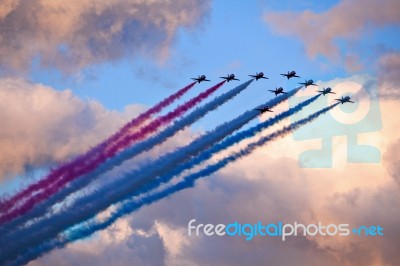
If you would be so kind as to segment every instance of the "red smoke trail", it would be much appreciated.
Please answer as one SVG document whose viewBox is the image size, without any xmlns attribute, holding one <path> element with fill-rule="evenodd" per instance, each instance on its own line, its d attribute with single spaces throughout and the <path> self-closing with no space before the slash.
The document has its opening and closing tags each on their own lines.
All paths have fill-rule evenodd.
<svg viewBox="0 0 400 266">
<path fill-rule="evenodd" d="M 98 153 L 100 151 L 106 148 L 108 144 L 117 141 L 127 133 L 131 128 L 135 128 L 141 125 L 153 115 L 157 113 L 181 97 L 193 87 L 197 82 L 193 82 L 163 100 L 126 124 L 111 136 L 84 154 L 67 163 L 62 165 L 51 171 L 47 177 L 33 184 L 9 198 L 0 200 L 0 210 L 2 214 L 10 210 L 10 208 L 16 207 L 21 200 L 35 192 L 49 186 L 62 175 L 67 170 L 80 165 L 82 161 L 88 160 Z"/>
<path fill-rule="evenodd" d="M 81 167 L 66 167 L 66 171 L 54 182 L 44 188 L 39 192 L 29 198 L 19 206 L 17 206 L 12 210 L 0 217 L 0 224 L 11 220 L 27 212 L 35 205 L 48 198 L 60 190 L 63 186 L 72 181 L 76 178 L 93 170 L 106 160 L 115 155 L 118 151 L 147 136 L 151 133 L 155 131 L 160 127 L 170 122 L 176 118 L 182 115 L 189 110 L 208 97 L 225 83 L 225 81 L 223 81 L 201 93 L 187 102 L 179 106 L 169 113 L 154 120 L 136 132 L 127 135 L 119 140 L 113 145 L 109 149 L 105 149 L 99 152 L 93 159 L 88 161 L 86 160 L 80 162 Z"/>
</svg>

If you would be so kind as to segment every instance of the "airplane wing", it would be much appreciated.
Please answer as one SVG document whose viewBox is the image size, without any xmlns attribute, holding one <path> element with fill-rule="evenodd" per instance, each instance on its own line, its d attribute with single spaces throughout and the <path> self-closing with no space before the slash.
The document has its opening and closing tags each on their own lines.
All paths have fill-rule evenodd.
<svg viewBox="0 0 400 266">
<path fill-rule="evenodd" d="M 267 90 L 274 93 L 276 92 L 273 90 Z"/>
<path fill-rule="evenodd" d="M 203 81 L 211 81 L 207 79 L 206 79 Z"/>
<path fill-rule="evenodd" d="M 288 76 L 288 74 L 279 74 L 283 76 Z"/>
<path fill-rule="evenodd" d="M 199 81 L 199 79 L 197 78 L 190 78 L 193 80 Z"/>
<path fill-rule="evenodd" d="M 270 79 L 267 77 L 260 77 L 264 79 Z"/>
<path fill-rule="evenodd" d="M 256 78 L 256 76 L 254 75 L 248 75 L 251 77 Z"/>
<path fill-rule="evenodd" d="M 349 100 L 348 102 L 353 103 L 355 102 Z"/>
<path fill-rule="evenodd" d="M 300 78 L 300 76 L 296 75 L 292 76 L 295 77 Z"/>
<path fill-rule="evenodd" d="M 236 80 L 239 81 L 241 80 L 235 78 L 232 80 Z"/>
<path fill-rule="evenodd" d="M 287 92 L 283 92 L 283 90 L 281 93 L 287 94 Z"/>
</svg>

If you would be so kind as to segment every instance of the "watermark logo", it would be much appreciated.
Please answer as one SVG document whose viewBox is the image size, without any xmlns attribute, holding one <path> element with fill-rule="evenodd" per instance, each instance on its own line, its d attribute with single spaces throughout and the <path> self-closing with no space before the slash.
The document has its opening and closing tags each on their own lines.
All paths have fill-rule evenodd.
<svg viewBox="0 0 400 266">
<path fill-rule="evenodd" d="M 255 236 L 268 237 L 279 237 L 282 241 L 286 241 L 288 237 L 297 236 L 314 236 L 318 235 L 323 236 L 350 236 L 351 234 L 359 236 L 383 236 L 383 228 L 379 225 L 354 227 L 352 230 L 349 224 L 332 224 L 324 225 L 320 222 L 306 225 L 298 222 L 288 223 L 284 223 L 280 221 L 276 223 L 271 223 L 265 224 L 260 221 L 253 224 L 246 223 L 242 224 L 237 221 L 229 224 L 210 224 L 197 223 L 196 219 L 193 219 L 188 222 L 188 236 L 227 236 L 231 237 L 235 236 L 239 236 L 245 237 L 246 241 L 251 241 Z"/>
<path fill-rule="evenodd" d="M 298 141 L 313 140 L 320 139 L 320 148 L 311 150 L 305 151 L 299 155 L 299 166 L 305 168 L 331 168 L 333 164 L 333 138 L 341 136 L 347 138 L 347 154 L 342 154 L 345 156 L 348 163 L 379 163 L 381 159 L 381 151 L 376 147 L 369 144 L 360 144 L 360 135 L 367 137 L 372 133 L 377 132 L 382 128 L 381 116 L 378 99 L 378 86 L 376 80 L 368 76 L 357 76 L 343 80 L 339 79 L 319 86 L 317 90 L 322 90 L 323 87 L 331 87 L 336 94 L 329 94 L 322 96 L 313 104 L 313 108 L 321 109 L 335 102 L 339 98 L 343 96 L 350 96 L 353 103 L 347 103 L 341 104 L 319 119 L 293 132 L 293 138 Z M 296 96 L 290 99 L 290 106 L 293 106 L 307 98 L 311 95 L 315 95 L 315 88 L 309 87 L 300 92 L 300 96 Z M 291 117 L 294 122 L 303 117 L 309 111 L 305 110 Z"/>
</svg>

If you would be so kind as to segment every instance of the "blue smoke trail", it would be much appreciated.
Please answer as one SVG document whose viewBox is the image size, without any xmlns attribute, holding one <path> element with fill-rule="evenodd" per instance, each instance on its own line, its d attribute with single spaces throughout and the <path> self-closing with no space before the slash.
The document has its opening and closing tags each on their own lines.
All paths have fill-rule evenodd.
<svg viewBox="0 0 400 266">
<path fill-rule="evenodd" d="M 188 175 L 181 181 L 176 184 L 159 191 L 136 200 L 129 200 L 117 208 L 105 221 L 99 222 L 94 219 L 79 226 L 79 228 L 66 233 L 58 239 L 54 239 L 30 250 L 22 256 L 17 259 L 13 265 L 17 265 L 24 264 L 39 257 L 49 251 L 55 248 L 61 248 L 69 243 L 89 236 L 96 231 L 104 229 L 111 225 L 118 219 L 144 206 L 149 205 L 155 202 L 184 189 L 192 187 L 197 179 L 206 177 L 216 172 L 224 167 L 228 164 L 248 155 L 257 148 L 280 137 L 284 137 L 291 132 L 306 124 L 311 122 L 338 105 L 338 102 L 312 114 L 307 117 L 289 125 L 250 144 L 246 147 L 195 173 Z"/>
<path fill-rule="evenodd" d="M 210 112 L 214 110 L 234 97 L 248 87 L 253 80 L 252 79 L 215 98 L 208 103 L 196 109 L 170 126 L 163 130 L 158 134 L 138 143 L 115 156 L 100 166 L 95 170 L 88 174 L 84 175 L 70 183 L 70 185 L 65 187 L 45 201 L 37 205 L 29 212 L 22 216 L 18 217 L 9 223 L 1 227 L 0 235 L 5 235 L 10 233 L 31 219 L 44 215 L 54 204 L 63 200 L 72 193 L 84 187 L 93 181 L 100 175 L 123 163 L 127 159 L 129 159 L 151 149 L 157 145 L 161 144 L 181 130 L 189 126 Z"/>
<path fill-rule="evenodd" d="M 5 242 L 10 244 L 0 250 L 0 262 L 3 261 L 11 260 L 30 247 L 38 245 L 57 236 L 57 234 L 76 224 L 91 218 L 99 212 L 116 203 L 128 197 L 138 189 L 158 176 L 165 173 L 175 166 L 187 160 L 191 156 L 196 155 L 203 150 L 221 140 L 225 137 L 238 129 L 259 115 L 259 111 L 251 110 L 228 122 L 223 123 L 212 131 L 205 134 L 196 139 L 186 146 L 178 149 L 163 156 L 154 161 L 150 164 L 128 174 L 117 180 L 112 184 L 101 187 L 92 193 L 76 200 L 72 206 L 38 222 L 8 236 Z M 296 88 L 286 94 L 270 100 L 266 105 L 270 107 L 275 106 L 289 97 L 295 94 L 300 88 Z"/>
<path fill-rule="evenodd" d="M 309 105 L 316 100 L 322 95 L 318 94 L 302 102 L 286 111 L 283 112 L 255 126 L 244 131 L 239 132 L 234 135 L 228 137 L 221 142 L 211 147 L 207 150 L 201 153 L 199 156 L 195 157 L 184 163 L 179 165 L 169 172 L 161 177 L 157 179 L 157 182 L 153 182 L 147 185 L 135 194 L 136 195 L 143 193 L 145 193 L 158 186 L 162 183 L 166 183 L 174 177 L 180 174 L 186 170 L 190 169 L 199 164 L 211 158 L 215 154 L 227 148 L 228 148 L 244 139 L 252 137 L 263 130 L 300 111 L 305 107 Z"/>
</svg>

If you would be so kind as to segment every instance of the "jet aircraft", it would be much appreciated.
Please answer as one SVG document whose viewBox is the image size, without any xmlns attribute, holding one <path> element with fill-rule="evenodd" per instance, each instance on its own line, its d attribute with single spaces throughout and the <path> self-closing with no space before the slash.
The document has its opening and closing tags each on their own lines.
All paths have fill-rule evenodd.
<svg viewBox="0 0 400 266">
<path fill-rule="evenodd" d="M 334 93 L 330 87 L 326 88 L 323 88 L 323 90 L 317 92 L 323 93 L 321 94 L 325 95 L 331 93 L 331 94 L 335 94 L 335 91 Z"/>
<path fill-rule="evenodd" d="M 346 97 L 342 96 L 342 98 L 338 99 L 334 99 L 340 102 L 342 104 L 348 102 L 353 103 L 355 102 L 351 101 L 349 96 L 344 96 Z"/>
<path fill-rule="evenodd" d="M 282 93 L 286 94 L 288 93 L 284 92 L 282 87 L 278 87 L 280 88 L 276 88 L 275 90 L 268 90 L 271 92 L 275 93 L 276 97 L 278 94 L 282 94 Z"/>
<path fill-rule="evenodd" d="M 301 78 L 299 77 L 301 76 L 296 75 L 296 72 L 294 71 L 288 71 L 287 74 L 280 74 L 280 75 L 288 77 L 286 78 L 289 79 L 293 77 Z"/>
<path fill-rule="evenodd" d="M 261 114 L 265 112 L 274 112 L 269 108 L 271 107 L 263 107 L 259 108 L 253 109 L 256 110 L 260 111 Z"/>
<path fill-rule="evenodd" d="M 204 81 L 211 81 L 205 78 L 207 77 L 205 75 L 201 75 L 201 77 L 199 74 L 198 78 L 190 78 L 193 80 L 197 81 L 197 83 L 200 83 Z"/>
<path fill-rule="evenodd" d="M 311 79 L 309 80 L 305 80 L 305 82 L 304 83 L 300 83 L 298 84 L 304 85 L 307 89 L 307 87 L 312 85 L 313 86 L 317 86 L 319 85 L 312 83 L 315 82 Z"/>
<path fill-rule="evenodd" d="M 258 72 L 260 73 L 256 73 L 255 75 L 248 75 L 251 77 L 255 78 L 257 82 L 258 79 L 268 79 L 268 77 L 265 77 L 263 72 Z"/>
<path fill-rule="evenodd" d="M 224 79 L 228 82 L 232 80 L 235 80 L 239 81 L 239 79 L 236 79 L 234 74 L 229 74 L 225 77 L 219 77 L 223 79 Z"/>
</svg>

